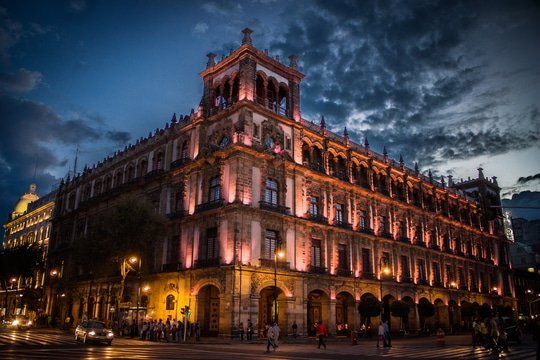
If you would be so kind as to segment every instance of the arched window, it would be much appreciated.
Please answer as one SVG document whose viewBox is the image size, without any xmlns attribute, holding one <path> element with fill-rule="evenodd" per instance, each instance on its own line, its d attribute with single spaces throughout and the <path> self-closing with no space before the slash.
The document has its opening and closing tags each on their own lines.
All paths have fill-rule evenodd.
<svg viewBox="0 0 540 360">
<path fill-rule="evenodd" d="M 168 295 L 166 298 L 166 310 L 174 310 L 175 306 L 175 297 L 172 295 Z"/>
<path fill-rule="evenodd" d="M 221 199 L 220 182 L 219 176 L 215 176 L 210 179 L 210 181 L 209 202 L 216 202 L 220 200 Z"/>
<path fill-rule="evenodd" d="M 222 149 L 226 148 L 230 143 L 230 139 L 226 136 L 224 136 L 221 140 L 219 146 Z"/>
</svg>

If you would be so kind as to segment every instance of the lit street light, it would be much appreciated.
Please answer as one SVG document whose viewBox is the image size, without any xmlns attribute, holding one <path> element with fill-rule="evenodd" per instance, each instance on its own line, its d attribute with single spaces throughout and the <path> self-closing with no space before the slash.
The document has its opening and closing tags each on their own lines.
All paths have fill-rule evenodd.
<svg viewBox="0 0 540 360">
<path fill-rule="evenodd" d="M 384 259 L 385 263 L 389 260 L 387 259 L 382 257 L 380 258 L 379 259 L 379 277 L 380 289 L 381 309 L 381 321 L 384 321 L 384 310 L 383 289 L 383 277 L 388 276 L 391 272 L 390 268 L 389 268 L 386 263 L 383 269 L 383 261 Z"/>
</svg>

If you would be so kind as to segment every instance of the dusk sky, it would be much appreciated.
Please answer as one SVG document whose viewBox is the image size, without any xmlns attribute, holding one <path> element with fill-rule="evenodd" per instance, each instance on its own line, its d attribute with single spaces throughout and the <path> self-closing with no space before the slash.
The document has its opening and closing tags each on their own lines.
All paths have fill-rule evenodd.
<svg viewBox="0 0 540 360">
<path fill-rule="evenodd" d="M 116 1 L 65 0 L 54 1 L 0 0 L 0 215 L 4 220 L 35 177 L 39 196 L 50 192 L 73 167 L 78 148 L 78 172 L 168 123 L 174 113 L 187 114 L 198 105 L 202 95 L 202 82 L 198 75 L 205 67 L 209 51 L 218 54 L 218 60 L 240 45 L 242 28 L 252 28 L 253 45 L 285 60 L 291 53 L 299 56 L 299 70 L 306 74 L 301 86 L 301 117 L 318 123 L 323 114 L 328 128 L 342 135 L 345 125 L 352 140 L 362 144 L 366 136 L 373 150 L 380 153 L 385 145 L 391 158 L 398 160 L 401 153 L 409 168 L 416 162 L 425 174 L 430 169 L 438 176 L 452 174 L 455 180 L 476 176 L 480 165 L 487 177 L 497 176 L 504 198 L 523 191 L 521 205 L 539 206 L 540 192 L 540 3 L 536 1 L 338 1 L 290 1 L 268 0 L 234 1 L 168 1 L 162 0 Z"/>
</svg>

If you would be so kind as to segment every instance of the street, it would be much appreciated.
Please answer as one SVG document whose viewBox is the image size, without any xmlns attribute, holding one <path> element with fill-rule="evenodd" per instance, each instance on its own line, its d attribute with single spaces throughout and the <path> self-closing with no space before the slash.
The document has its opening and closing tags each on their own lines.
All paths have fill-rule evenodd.
<svg viewBox="0 0 540 360">
<path fill-rule="evenodd" d="M 317 349 L 314 339 L 299 338 L 295 341 L 287 338 L 282 340 L 276 352 L 267 353 L 265 341 L 243 342 L 222 338 L 204 338 L 198 343 L 189 342 L 184 344 L 160 342 L 144 342 L 139 340 L 126 338 L 116 338 L 111 346 L 97 344 L 87 345 L 75 342 L 71 333 L 45 329 L 33 329 L 29 331 L 14 331 L 0 330 L 0 351 L 3 359 L 104 359 L 194 359 L 215 360 L 234 359 L 238 360 L 249 359 L 295 359 L 299 360 L 328 359 L 362 359 L 398 358 L 403 360 L 410 359 L 486 359 L 535 360 L 536 343 L 530 338 L 526 338 L 523 344 L 510 346 L 509 352 L 498 355 L 481 348 L 474 349 L 469 345 L 470 335 L 446 336 L 444 346 L 439 345 L 435 337 L 417 337 L 394 339 L 390 349 L 377 349 L 375 339 L 359 339 L 358 345 L 352 346 L 349 339 L 329 339 L 327 350 Z"/>
</svg>

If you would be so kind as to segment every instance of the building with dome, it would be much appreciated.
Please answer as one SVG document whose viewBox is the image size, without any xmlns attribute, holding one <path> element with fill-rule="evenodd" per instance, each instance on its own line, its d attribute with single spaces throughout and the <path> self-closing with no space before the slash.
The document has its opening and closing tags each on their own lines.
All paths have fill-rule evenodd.
<svg viewBox="0 0 540 360">
<path fill-rule="evenodd" d="M 26 193 L 21 196 L 4 227 L 4 236 L 2 246 L 2 251 L 11 252 L 17 249 L 27 249 L 31 247 L 37 251 L 41 260 L 45 263 L 51 231 L 51 220 L 54 207 L 55 191 L 42 197 L 38 197 L 36 184 L 32 183 Z M 2 314 L 17 314 L 21 313 L 28 314 L 31 309 L 34 317 L 37 310 L 43 310 L 43 287 L 45 279 L 44 270 L 27 271 L 27 269 L 17 268 L 3 269 L 3 289 L 6 293 L 6 300 L 0 303 Z M 30 310 L 28 307 L 30 300 L 32 305 Z M 31 300 L 30 293 L 35 294 Z M 36 291 L 27 291 L 31 289 Z"/>
<path fill-rule="evenodd" d="M 473 314 L 460 310 L 477 306 L 516 308 L 506 236 L 502 226 L 502 215 L 490 206 L 500 204 L 499 189 L 495 178 L 486 178 L 481 169 L 477 178 L 464 181 L 422 175 L 417 166 L 410 167 L 370 148 L 368 141 L 358 145 L 350 139 L 346 129 L 339 135 L 327 130 L 324 118 L 314 122 L 301 118 L 300 89 L 303 76 L 293 55 L 288 66 L 252 45 L 251 30 L 245 28 L 241 46 L 219 62 L 210 52 L 206 67 L 200 74 L 204 87 L 200 105 L 187 115 L 173 116 L 170 122 L 60 185 L 55 210 L 54 231 L 50 245 L 50 267 L 62 269 L 64 279 L 78 287 L 62 304 L 76 318 L 98 318 L 115 323 L 119 305 L 133 315 L 124 319 L 131 322 L 147 318 L 200 320 L 203 335 L 229 336 L 235 333 L 239 323 L 252 322 L 258 329 L 275 320 L 282 329 L 290 329 L 295 321 L 301 334 L 311 334 L 318 319 L 326 323 L 333 334 L 341 334 L 370 320 L 357 311 L 360 304 L 372 298 L 382 302 L 382 316 L 389 318 L 392 329 L 399 329 L 401 320 L 390 312 L 395 301 L 407 303 L 410 311 L 403 321 L 410 331 L 434 325 L 449 329 L 471 322 Z M 70 250 L 78 242 L 85 241 L 96 215 L 113 206 L 125 193 L 137 197 L 168 218 L 169 235 L 153 238 L 153 250 L 140 256 L 145 272 L 137 276 L 126 276 L 125 259 L 115 259 L 120 265 L 117 275 L 102 277 L 80 271 Z M 435 308 L 435 316 L 426 317 L 420 309 L 428 302 Z M 142 293 L 143 284 L 151 290 Z"/>
</svg>

